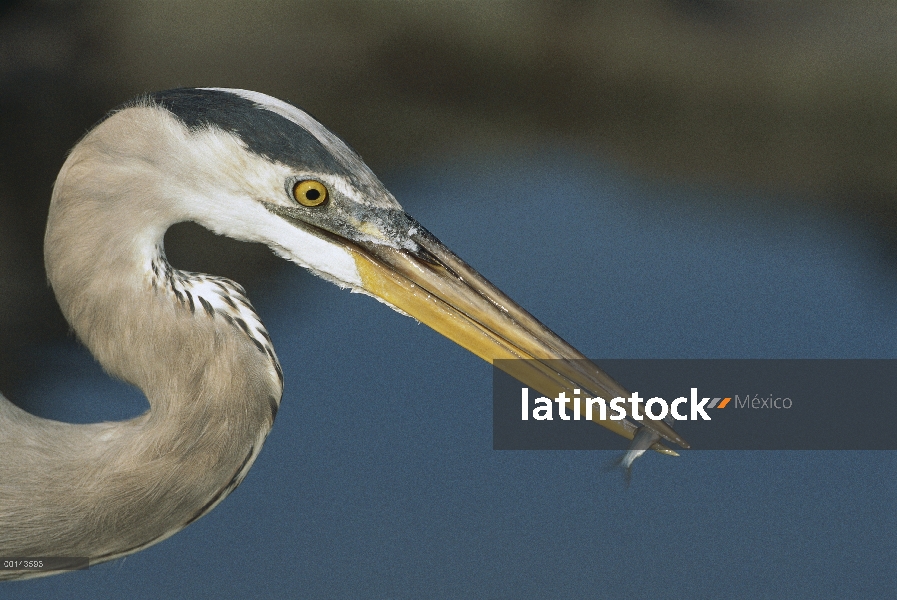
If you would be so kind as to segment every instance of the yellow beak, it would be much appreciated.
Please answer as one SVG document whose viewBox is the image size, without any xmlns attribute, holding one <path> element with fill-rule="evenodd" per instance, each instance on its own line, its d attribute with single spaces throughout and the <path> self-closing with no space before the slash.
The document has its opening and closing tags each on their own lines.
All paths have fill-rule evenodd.
<svg viewBox="0 0 897 600">
<path fill-rule="evenodd" d="M 497 359 L 530 359 L 500 362 L 499 367 L 517 380 L 550 398 L 557 397 L 560 392 L 566 392 L 572 409 L 573 389 L 601 398 L 628 397 L 630 393 L 575 349 L 519 306 L 448 249 L 425 229 L 418 226 L 411 238 L 419 247 L 416 252 L 382 245 L 341 241 L 353 257 L 366 290 L 437 331 L 490 363 Z M 689 444 L 664 422 L 647 419 L 642 423 L 662 438 L 686 448 Z M 639 428 L 628 420 L 601 420 L 595 415 L 593 421 L 626 438 L 632 439 Z M 670 455 L 677 454 L 657 441 L 651 449 Z"/>
</svg>

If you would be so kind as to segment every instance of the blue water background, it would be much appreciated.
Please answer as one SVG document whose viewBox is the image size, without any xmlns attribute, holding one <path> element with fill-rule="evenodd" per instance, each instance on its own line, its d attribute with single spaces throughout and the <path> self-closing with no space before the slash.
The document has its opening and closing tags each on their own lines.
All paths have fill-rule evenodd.
<svg viewBox="0 0 897 600">
<path fill-rule="evenodd" d="M 163 543 L 120 561 L 65 575 L 0 586 L 2 598 L 691 598 L 893 598 L 897 587 L 897 452 L 688 452 L 678 459 L 652 454 L 638 462 L 629 490 L 620 473 L 603 470 L 612 452 L 498 452 L 492 450 L 491 367 L 448 340 L 366 296 L 349 294 L 287 263 L 267 288 L 254 290 L 253 300 L 271 333 L 285 372 L 286 388 L 280 413 L 263 452 L 241 487 L 209 515 Z M 452 160 L 387 174 L 382 178 L 406 209 L 468 262 L 585 354 L 596 357 L 658 358 L 897 357 L 897 264 L 882 233 L 860 217 L 815 207 L 808 199 L 633 179 L 606 163 L 560 149 Z M 145 401 L 137 390 L 107 379 L 88 354 L 73 342 L 35 355 L 49 366 L 43 377 L 17 391 L 19 399 L 41 398 L 43 415 L 70 420 L 121 418 L 142 411 Z"/>
</svg>

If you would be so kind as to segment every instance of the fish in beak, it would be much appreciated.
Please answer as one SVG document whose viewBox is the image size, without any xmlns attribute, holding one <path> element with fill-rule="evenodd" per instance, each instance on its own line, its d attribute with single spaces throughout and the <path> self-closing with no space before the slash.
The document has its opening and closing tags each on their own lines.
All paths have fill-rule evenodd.
<svg viewBox="0 0 897 600">
<path fill-rule="evenodd" d="M 403 244 L 392 245 L 368 241 L 355 241 L 327 232 L 321 232 L 343 247 L 353 258 L 361 278 L 363 290 L 430 327 L 490 363 L 498 359 L 525 359 L 500 362 L 499 366 L 520 382 L 551 398 L 565 392 L 572 410 L 576 390 L 586 395 L 605 398 L 629 397 L 630 393 L 581 353 L 536 319 L 451 251 L 413 218 L 405 214 L 407 238 Z M 640 425 L 654 434 L 648 447 L 664 454 L 677 455 L 660 441 L 662 439 L 688 449 L 688 443 L 663 421 L 645 419 Z M 633 439 L 641 426 L 627 420 L 600 419 L 596 413 L 592 420 L 627 439 Z"/>
</svg>

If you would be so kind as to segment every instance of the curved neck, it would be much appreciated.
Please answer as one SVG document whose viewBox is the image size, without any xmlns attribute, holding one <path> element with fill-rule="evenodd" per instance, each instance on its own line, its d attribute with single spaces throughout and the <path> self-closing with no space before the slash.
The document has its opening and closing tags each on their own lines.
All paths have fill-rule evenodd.
<svg viewBox="0 0 897 600">
<path fill-rule="evenodd" d="M 81 157 L 71 155 L 54 189 L 45 247 L 48 276 L 61 308 L 77 335 L 110 374 L 141 387 L 151 404 L 148 412 L 130 421 L 84 425 L 65 424 L 33 417 L 0 398 L 0 456 L 17 456 L 17 461 L 0 461 L 0 556 L 89 556 L 95 561 L 107 560 L 133 552 L 170 536 L 212 508 L 238 485 L 257 455 L 274 419 L 282 390 L 279 368 L 267 335 L 238 286 L 226 280 L 177 272 L 166 263 L 161 241 L 169 223 L 148 206 L 135 206 L 125 194 L 111 194 L 97 201 L 74 172 Z"/>
</svg>

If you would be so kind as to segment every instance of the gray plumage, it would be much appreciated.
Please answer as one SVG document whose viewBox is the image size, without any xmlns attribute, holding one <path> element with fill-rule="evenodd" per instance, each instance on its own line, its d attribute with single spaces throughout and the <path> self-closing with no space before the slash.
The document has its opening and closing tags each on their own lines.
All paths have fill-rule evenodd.
<svg viewBox="0 0 897 600">
<path fill-rule="evenodd" d="M 31 416 L 0 396 L 0 519 L 0 555 L 8 557 L 45 556 L 88 556 L 96 563 L 129 553 L 167 538 L 212 508 L 240 483 L 257 455 L 272 425 L 282 393 L 282 375 L 267 333 L 238 285 L 226 279 L 178 271 L 166 261 L 161 241 L 168 226 L 179 221 L 194 220 L 215 231 L 243 239 L 258 239 L 220 221 L 239 218 L 229 196 L 267 198 L 266 175 L 289 171 L 295 178 L 310 174 L 272 161 L 243 140 L 252 131 L 227 129 L 228 123 L 208 121 L 192 128 L 164 107 L 164 94 L 139 100 L 115 112 L 84 137 L 67 158 L 54 187 L 45 240 L 45 259 L 48 278 L 63 312 L 76 334 L 110 374 L 138 386 L 146 394 L 151 407 L 148 413 L 123 423 L 67 424 Z M 302 127 L 232 92 L 192 90 L 192 94 L 208 101 L 225 98 L 303 132 L 305 147 L 331 157 L 329 164 L 315 164 L 314 175 L 351 179 L 363 186 L 366 202 L 401 210 L 357 156 L 310 117 Z M 0 579 L 22 574 L 0 570 Z"/>
<path fill-rule="evenodd" d="M 304 112 L 277 99 L 244 90 L 192 89 L 161 92 L 140 98 L 109 114 L 75 146 L 61 169 L 53 190 L 45 240 L 46 273 L 63 313 L 77 335 L 110 375 L 138 386 L 149 399 L 150 411 L 133 419 L 116 423 L 68 424 L 35 417 L 0 398 L 0 557 L 88 557 L 94 563 L 117 558 L 161 541 L 208 512 L 238 486 L 259 453 L 276 416 L 284 381 L 269 335 L 238 284 L 222 278 L 176 270 L 166 261 L 162 237 L 172 224 L 193 220 L 217 234 L 267 244 L 274 252 L 345 288 L 367 294 L 429 325 L 485 359 L 530 358 L 516 376 L 529 385 L 580 389 L 607 397 L 626 396 L 625 390 L 594 365 L 582 366 L 580 354 L 458 258 L 406 213 L 354 151 Z M 684 441 L 665 424 L 645 423 L 659 434 L 641 447 L 672 453 L 654 440 Z M 321 202 L 303 203 L 296 186 L 311 183 L 324 194 Z M 606 422 L 602 425 L 631 438 L 635 428 L 630 424 Z M 0 571 L 0 579 L 45 575 L 49 572 Z"/>
</svg>

